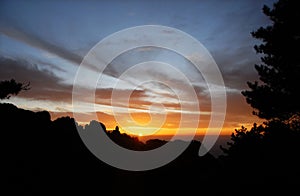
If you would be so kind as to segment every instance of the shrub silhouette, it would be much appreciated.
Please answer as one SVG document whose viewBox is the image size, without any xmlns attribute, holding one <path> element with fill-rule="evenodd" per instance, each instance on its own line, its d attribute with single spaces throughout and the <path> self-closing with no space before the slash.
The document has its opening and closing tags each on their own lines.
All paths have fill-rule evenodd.
<svg viewBox="0 0 300 196">
<path fill-rule="evenodd" d="M 10 80 L 0 81 L 0 99 L 8 99 L 12 96 L 10 95 L 17 95 L 21 90 L 25 91 L 30 89 L 30 83 L 25 84 L 23 83 L 19 83 L 17 82 L 13 79 Z"/>
</svg>

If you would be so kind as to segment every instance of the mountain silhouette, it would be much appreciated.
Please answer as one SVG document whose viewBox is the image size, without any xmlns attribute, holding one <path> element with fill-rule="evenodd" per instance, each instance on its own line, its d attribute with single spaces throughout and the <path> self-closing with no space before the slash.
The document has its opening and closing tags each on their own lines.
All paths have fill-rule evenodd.
<svg viewBox="0 0 300 196">
<path fill-rule="evenodd" d="M 78 125 L 74 119 L 69 117 L 62 117 L 52 121 L 49 112 L 45 111 L 35 112 L 19 108 L 11 104 L 3 103 L 0 106 L 1 132 L 1 145 L 2 149 L 1 158 L 2 177 L 5 179 L 3 191 L 15 195 L 30 195 L 79 194 L 90 195 L 96 193 L 110 195 L 166 195 L 182 193 L 187 194 L 233 195 L 283 193 L 287 194 L 295 192 L 299 186 L 299 132 L 291 132 L 286 128 L 277 124 L 264 128 L 255 126 L 250 132 L 239 130 L 237 135 L 232 138 L 234 142 L 227 151 L 227 156 L 216 158 L 209 153 L 202 157 L 197 156 L 201 142 L 193 140 L 185 151 L 170 163 L 154 170 L 136 172 L 117 169 L 101 161 L 90 152 L 82 141 L 76 128 Z M 103 123 L 96 121 L 91 121 L 85 128 L 94 124 L 99 126 L 113 142 L 125 148 L 140 151 L 145 151 L 157 148 L 167 143 L 167 141 L 156 139 L 149 140 L 144 143 L 137 138 L 120 132 L 117 126 L 115 130 L 107 130 Z M 265 132 L 263 141 L 259 133 L 262 128 Z M 174 140 L 174 144 L 179 144 L 186 141 Z"/>
<path fill-rule="evenodd" d="M 103 191 L 112 195 L 128 193 L 126 190 L 130 187 L 136 191 L 136 195 L 149 195 L 153 194 L 157 191 L 168 193 L 175 192 L 169 188 L 175 185 L 185 187 L 196 186 L 199 182 L 209 184 L 208 179 L 213 179 L 216 172 L 219 167 L 219 163 L 212 155 L 208 154 L 202 157 L 197 156 L 198 150 L 201 144 L 199 141 L 192 141 L 188 148 L 180 156 L 170 163 L 160 168 L 153 170 L 141 172 L 136 172 L 126 171 L 114 168 L 99 160 L 89 151 L 81 140 L 76 128 L 76 123 L 74 119 L 69 117 L 63 117 L 52 121 L 49 112 L 45 111 L 35 112 L 19 108 L 11 104 L 4 103 L 0 104 L 1 134 L 3 139 L 2 144 L 2 148 L 4 152 L 2 155 L 2 167 L 6 190 L 13 195 L 52 195 L 58 192 L 68 194 L 90 194 Z M 145 150 L 150 150 L 164 145 L 167 141 L 156 139 L 150 140 L 145 143 L 139 141 L 138 138 L 122 133 L 117 129 L 111 131 L 107 131 L 104 124 L 94 121 L 93 123 L 99 123 L 110 139 L 119 145 L 129 149 L 142 151 Z M 191 176 L 198 176 L 197 181 L 193 181 Z M 186 189 L 192 192 L 195 189 Z M 183 141 L 173 141 L 176 142 L 185 142 Z"/>
</svg>

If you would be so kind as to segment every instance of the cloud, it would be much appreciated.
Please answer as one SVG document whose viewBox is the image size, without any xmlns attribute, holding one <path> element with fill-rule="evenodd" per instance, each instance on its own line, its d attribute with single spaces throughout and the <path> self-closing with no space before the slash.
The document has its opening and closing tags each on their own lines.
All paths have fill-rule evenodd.
<svg viewBox="0 0 300 196">
<path fill-rule="evenodd" d="M 25 83 L 30 82 L 31 89 L 25 92 L 21 92 L 18 96 L 26 98 L 32 98 L 40 100 L 48 100 L 55 101 L 70 102 L 71 100 L 72 86 L 63 84 L 61 79 L 55 75 L 51 72 L 47 70 L 40 69 L 37 65 L 28 63 L 27 61 L 18 59 L 11 59 L 0 57 L 0 80 L 8 80 L 14 78 L 16 81 Z"/>
<path fill-rule="evenodd" d="M 0 32 L 8 37 L 12 38 L 19 41 L 27 44 L 36 48 L 38 48 L 48 52 L 54 54 L 75 64 L 78 65 L 82 62 L 82 57 L 74 53 L 73 53 L 69 50 L 51 43 L 39 37 L 32 33 L 28 33 L 25 31 L 11 27 L 0 27 Z"/>
<path fill-rule="evenodd" d="M 247 88 L 246 82 L 256 80 L 258 79 L 256 71 L 254 67 L 255 64 L 259 63 L 259 57 L 254 55 L 255 54 L 251 46 L 245 46 L 236 49 L 221 51 L 215 53 L 215 59 L 222 73 L 224 80 L 226 86 L 230 88 L 239 90 L 239 91 L 243 90 Z"/>
</svg>

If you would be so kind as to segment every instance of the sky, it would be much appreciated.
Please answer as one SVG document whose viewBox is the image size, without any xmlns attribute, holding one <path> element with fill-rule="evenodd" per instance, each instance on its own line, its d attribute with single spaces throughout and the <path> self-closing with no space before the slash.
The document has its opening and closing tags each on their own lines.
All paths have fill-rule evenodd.
<svg viewBox="0 0 300 196">
<path fill-rule="evenodd" d="M 226 87 L 227 101 L 227 111 L 222 133 L 229 134 L 242 125 L 248 127 L 261 120 L 252 115 L 252 108 L 246 103 L 245 98 L 241 95 L 241 91 L 247 89 L 247 81 L 259 80 L 254 65 L 260 62 L 259 56 L 254 52 L 253 45 L 261 43 L 250 36 L 251 31 L 271 23 L 262 13 L 263 5 L 271 6 L 275 2 L 269 0 L 255 1 L 251 0 L 231 1 L 212 0 L 194 1 L 130 1 L 7 1 L 0 1 L 0 80 L 7 80 L 13 78 L 20 82 L 30 82 L 31 89 L 3 102 L 11 102 L 20 107 L 36 111 L 45 110 L 50 112 L 52 119 L 68 115 L 73 116 L 72 95 L 73 85 L 77 71 L 85 55 L 100 41 L 112 34 L 124 29 L 142 25 L 162 25 L 178 29 L 194 37 L 207 49 L 220 69 Z M 92 120 L 99 120 L 105 124 L 108 129 L 112 129 L 117 125 L 122 124 L 121 130 L 138 135 L 159 134 L 164 135 L 173 134 L 178 128 L 181 117 L 183 113 L 190 115 L 190 120 L 183 122 L 186 133 L 188 135 L 192 121 L 200 115 L 197 133 L 202 134 L 206 131 L 211 113 L 210 97 L 204 79 L 198 76 L 190 63 L 181 56 L 171 51 L 153 47 L 149 48 L 145 47 L 125 52 L 114 59 L 104 71 L 103 77 L 97 84 L 94 107 L 98 118 L 94 119 L 88 101 L 82 101 L 82 107 L 79 112 L 82 118 L 79 123 L 85 124 Z M 187 91 L 180 81 L 168 68 L 154 69 L 150 65 L 144 64 L 143 74 L 138 73 L 132 74 L 120 80 L 120 76 L 133 65 L 149 60 L 169 63 L 186 75 L 188 79 L 198 85 L 193 85 L 199 101 L 200 109 L 193 102 L 186 110 L 182 110 L 177 94 Z M 139 83 L 145 79 L 153 76 L 160 80 L 169 80 L 175 85 L 172 89 L 163 83 L 153 82 Z M 97 74 L 96 70 L 90 69 L 84 81 L 87 86 L 93 75 Z M 124 98 L 131 92 L 129 106 L 124 105 Z M 114 106 L 111 102 L 113 92 L 119 95 L 114 100 Z M 166 117 L 160 113 L 162 105 L 167 113 Z M 119 119 L 117 123 L 115 117 Z"/>
</svg>

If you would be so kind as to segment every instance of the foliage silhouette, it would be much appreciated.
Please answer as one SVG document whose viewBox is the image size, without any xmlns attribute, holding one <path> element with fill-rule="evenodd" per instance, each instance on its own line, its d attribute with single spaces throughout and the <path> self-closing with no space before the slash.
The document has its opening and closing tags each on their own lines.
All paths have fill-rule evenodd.
<svg viewBox="0 0 300 196">
<path fill-rule="evenodd" d="M 247 83 L 251 90 L 243 91 L 242 94 L 246 97 L 246 101 L 256 110 L 253 113 L 259 117 L 268 120 L 261 125 L 254 124 L 252 128 L 248 130 L 244 127 L 235 131 L 231 136 L 231 142 L 228 142 L 228 148 L 221 147 L 224 153 L 220 158 L 224 165 L 224 169 L 222 170 L 229 180 L 235 183 L 235 192 L 249 190 L 248 194 L 256 193 L 257 189 L 254 187 L 259 187 L 260 193 L 270 194 L 270 191 L 277 193 L 282 191 L 286 194 L 292 194 L 300 184 L 297 180 L 300 176 L 300 150 L 299 146 L 300 138 L 300 117 L 299 91 L 300 61 L 298 51 L 294 49 L 300 47 L 299 41 L 300 33 L 296 25 L 299 17 L 299 5 L 295 1 L 285 0 L 281 0 L 275 3 L 272 10 L 266 6 L 263 7 L 263 12 L 272 20 L 273 24 L 265 28 L 263 27 L 252 33 L 253 37 L 262 40 L 264 43 L 255 47 L 256 52 L 262 54 L 262 65 L 254 65 L 260 77 L 261 82 Z"/>
<path fill-rule="evenodd" d="M 297 117 L 299 121 L 300 107 L 299 81 L 300 69 L 300 59 L 299 55 L 300 39 L 300 31 L 297 24 L 300 17 L 300 8 L 297 1 L 289 0 L 281 0 L 274 4 L 273 10 L 266 6 L 263 7 L 263 13 L 272 21 L 272 25 L 265 27 L 261 27 L 257 30 L 252 32 L 252 36 L 257 39 L 262 40 L 263 43 L 254 47 L 257 53 L 262 54 L 261 60 L 262 64 L 258 65 L 254 65 L 260 77 L 261 83 L 255 81 L 254 83 L 248 82 L 248 85 L 251 90 L 243 91 L 242 93 L 246 98 L 247 102 L 256 110 L 253 113 L 261 118 L 269 120 L 276 119 L 283 120 L 287 120 L 293 117 Z"/>
<path fill-rule="evenodd" d="M 8 99 L 12 96 L 10 95 L 17 95 L 21 90 L 25 91 L 30 89 L 30 83 L 25 84 L 23 83 L 19 83 L 17 82 L 13 79 L 9 80 L 0 81 L 0 99 Z"/>
</svg>

